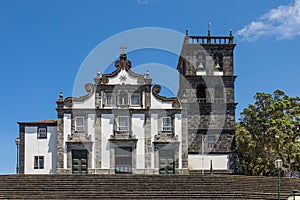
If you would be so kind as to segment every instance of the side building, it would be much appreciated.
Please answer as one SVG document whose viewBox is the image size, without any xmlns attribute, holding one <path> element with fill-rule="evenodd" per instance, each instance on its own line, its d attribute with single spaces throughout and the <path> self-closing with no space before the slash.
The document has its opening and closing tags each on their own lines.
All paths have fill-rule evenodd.
<svg viewBox="0 0 300 200">
<path fill-rule="evenodd" d="M 34 122 L 18 122 L 20 129 L 19 136 L 20 140 L 19 157 L 19 173 L 32 174 L 116 174 L 120 173 L 139 174 L 187 174 L 192 170 L 217 170 L 229 172 L 234 170 L 236 161 L 234 141 L 235 132 L 234 115 L 236 104 L 234 98 L 233 51 L 234 47 L 232 33 L 225 37 L 197 36 L 186 36 L 177 68 L 180 74 L 178 97 L 168 98 L 160 95 L 161 86 L 152 84 L 152 79 L 148 71 L 143 75 L 134 73 L 131 69 L 131 61 L 127 59 L 127 55 L 123 51 L 115 64 L 116 70 L 108 74 L 97 73 L 93 83 L 85 84 L 87 95 L 80 97 L 72 97 L 64 98 L 62 92 L 57 101 L 57 120 L 49 120 Z"/>
</svg>

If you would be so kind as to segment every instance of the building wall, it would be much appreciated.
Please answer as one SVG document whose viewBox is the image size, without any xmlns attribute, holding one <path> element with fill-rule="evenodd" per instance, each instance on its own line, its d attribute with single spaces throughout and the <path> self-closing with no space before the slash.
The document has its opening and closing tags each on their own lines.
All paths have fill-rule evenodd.
<svg viewBox="0 0 300 200">
<path fill-rule="evenodd" d="M 113 136 L 114 119 L 114 115 L 112 114 L 102 114 L 101 117 L 101 134 L 102 132 L 101 141 L 101 149 L 102 147 L 101 156 L 101 168 L 104 169 L 108 169 L 111 167 L 110 164 L 110 143 L 108 139 L 109 139 L 112 134 Z"/>
<path fill-rule="evenodd" d="M 88 114 L 88 128 L 87 126 L 88 131 L 88 135 L 90 135 L 93 142 L 92 148 L 92 152 L 89 152 L 93 154 L 91 156 L 92 158 L 92 164 L 91 168 L 95 169 L 96 168 L 95 163 L 96 163 L 95 158 L 96 160 L 95 155 L 95 130 L 96 118 L 95 114 Z"/>
<path fill-rule="evenodd" d="M 155 159 L 154 144 L 153 145 L 155 135 L 158 133 L 158 114 L 151 114 L 151 143 L 152 147 L 151 156 L 151 168 L 154 169 L 155 167 Z"/>
<path fill-rule="evenodd" d="M 38 127 L 36 126 L 26 126 L 25 129 L 25 150 L 24 173 L 27 174 L 46 174 L 55 173 L 56 166 L 57 144 L 56 146 L 57 140 L 57 127 L 55 126 L 48 126 L 47 129 L 47 138 L 45 139 L 38 139 L 37 137 Z M 34 169 L 34 157 L 37 156 L 44 156 L 44 169 Z"/>
<path fill-rule="evenodd" d="M 63 133 L 63 153 L 64 151 L 63 156 L 64 154 L 63 159 L 63 168 L 65 169 L 69 168 L 67 166 L 67 147 L 66 143 L 67 141 L 68 135 L 71 135 L 71 114 L 64 114 Z"/>
<path fill-rule="evenodd" d="M 137 143 L 137 152 L 136 165 L 136 169 L 145 169 L 145 126 L 144 128 L 145 122 L 145 115 L 143 114 L 133 114 L 132 117 L 132 129 L 133 135 L 135 135 L 138 140 Z"/>
<path fill-rule="evenodd" d="M 202 170 L 202 169 L 206 170 L 210 170 L 211 164 L 212 161 L 212 169 L 215 170 L 229 170 L 229 155 L 227 154 L 213 154 L 205 155 L 204 153 L 203 157 L 201 154 L 191 154 L 189 155 L 188 156 L 188 161 L 189 165 L 188 166 L 189 170 Z"/>
<path fill-rule="evenodd" d="M 158 99 L 152 94 L 151 95 L 151 108 L 154 109 L 172 109 L 172 102 L 165 102 Z"/>
<path fill-rule="evenodd" d="M 179 160 L 179 167 L 177 168 L 182 169 L 182 153 L 183 153 L 182 150 L 183 149 L 182 146 L 182 130 L 181 132 L 182 128 L 182 115 L 180 114 L 175 114 L 175 136 L 179 137 L 178 138 L 179 143 L 180 141 L 178 154 Z M 187 153 L 186 151 L 185 154 L 186 153 Z"/>
</svg>

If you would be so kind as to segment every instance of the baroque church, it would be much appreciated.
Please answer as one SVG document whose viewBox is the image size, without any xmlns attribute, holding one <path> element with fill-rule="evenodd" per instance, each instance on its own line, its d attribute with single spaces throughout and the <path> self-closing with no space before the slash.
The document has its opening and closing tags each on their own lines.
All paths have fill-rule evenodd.
<svg viewBox="0 0 300 200">
<path fill-rule="evenodd" d="M 115 64 L 116 69 L 112 73 L 106 74 L 97 73 L 92 83 L 85 84 L 86 96 L 64 98 L 61 92 L 56 102 L 57 120 L 44 120 L 33 122 L 19 122 L 19 148 L 18 173 L 25 174 L 117 174 L 121 173 L 134 174 L 187 174 L 192 171 L 212 172 L 223 171 L 234 174 L 237 164 L 237 157 L 235 153 L 235 114 L 234 85 L 235 79 L 233 63 L 233 56 L 234 46 L 232 32 L 227 36 L 211 36 L 209 30 L 207 36 L 190 36 L 187 31 L 178 61 L 179 87 L 177 97 L 168 98 L 160 95 L 161 86 L 152 84 L 152 76 L 148 71 L 143 74 L 136 74 L 132 68 L 132 63 L 123 50 Z"/>
</svg>

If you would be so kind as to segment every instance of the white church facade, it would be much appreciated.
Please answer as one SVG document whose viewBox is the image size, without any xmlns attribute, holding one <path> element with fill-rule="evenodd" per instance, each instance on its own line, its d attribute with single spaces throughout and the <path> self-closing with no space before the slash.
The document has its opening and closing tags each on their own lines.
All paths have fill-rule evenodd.
<svg viewBox="0 0 300 200">
<path fill-rule="evenodd" d="M 108 74 L 102 74 L 98 72 L 93 82 L 85 85 L 87 95 L 79 97 L 72 97 L 64 98 L 62 92 L 57 101 L 57 119 L 32 122 L 18 122 L 20 143 L 19 158 L 19 173 L 30 174 L 161 174 L 187 174 L 193 170 L 234 171 L 236 159 L 234 146 L 235 126 L 234 122 L 235 108 L 234 95 L 233 50 L 235 46 L 231 32 L 230 36 L 222 37 L 200 36 L 186 36 L 182 49 L 182 55 L 179 59 L 177 69 L 180 75 L 180 86 L 177 97 L 170 98 L 159 95 L 161 89 L 159 85 L 153 85 L 151 76 L 148 71 L 143 75 L 137 74 L 131 70 L 131 63 L 124 52 L 121 53 L 119 59 L 115 62 L 116 70 Z M 218 42 L 212 39 L 221 39 L 225 42 Z M 225 112 L 220 112 L 219 107 L 224 108 Z M 222 83 L 222 88 L 219 83 L 220 79 Z M 198 42 L 194 43 L 195 38 Z"/>
</svg>

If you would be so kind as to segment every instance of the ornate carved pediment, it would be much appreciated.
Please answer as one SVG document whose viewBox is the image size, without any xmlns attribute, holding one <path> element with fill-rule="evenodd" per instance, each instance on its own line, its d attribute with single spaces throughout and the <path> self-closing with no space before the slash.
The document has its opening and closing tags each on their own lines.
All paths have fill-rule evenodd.
<svg viewBox="0 0 300 200">
<path fill-rule="evenodd" d="M 178 98 L 176 97 L 174 97 L 168 98 L 164 96 L 160 96 L 159 94 L 161 90 L 161 86 L 157 85 L 154 85 L 152 88 L 152 94 L 157 98 L 163 101 L 170 102 L 172 102 L 172 107 L 175 108 L 180 108 L 180 102 Z"/>
<path fill-rule="evenodd" d="M 135 139 L 136 137 L 135 135 L 131 135 L 133 134 L 129 131 L 114 131 L 114 135 L 110 135 L 112 136 L 109 138 L 114 139 L 130 140 Z"/>
<path fill-rule="evenodd" d="M 144 84 L 145 82 L 145 78 L 143 75 L 134 73 L 134 72 L 130 70 L 131 66 L 131 61 L 129 60 L 127 60 L 127 58 L 126 54 L 121 54 L 120 57 L 120 59 L 115 62 L 115 65 L 117 69 L 113 72 L 109 74 L 105 74 L 100 77 L 102 78 L 99 78 L 95 81 L 97 81 L 97 84 L 105 84 L 109 83 L 109 78 L 114 77 L 115 77 L 122 71 L 120 70 L 124 70 L 131 76 L 137 78 L 137 83 L 140 84 Z M 120 77 L 120 81 L 121 83 L 125 83 L 128 78 L 126 75 L 121 75 Z"/>
<path fill-rule="evenodd" d="M 68 141 L 71 142 L 86 142 L 91 141 L 91 135 L 84 134 L 80 134 L 76 133 L 74 134 L 68 135 Z"/>
<path fill-rule="evenodd" d="M 127 69 L 127 70 L 131 68 L 131 61 L 129 60 L 127 60 L 127 58 L 126 54 L 120 54 L 120 59 L 115 62 L 115 67 L 118 68 Z"/>
<path fill-rule="evenodd" d="M 174 142 L 178 141 L 178 137 L 176 134 L 176 136 L 171 132 L 167 132 L 162 131 L 158 132 L 158 134 L 154 136 L 154 142 L 157 142 L 155 143 L 160 142 L 165 143 Z"/>
<path fill-rule="evenodd" d="M 87 99 L 91 97 L 95 90 L 95 85 L 90 83 L 89 83 L 85 85 L 85 89 L 88 93 L 87 95 L 79 97 L 69 97 L 64 100 L 64 105 L 69 108 L 73 106 L 73 102 L 82 102 Z"/>
</svg>

